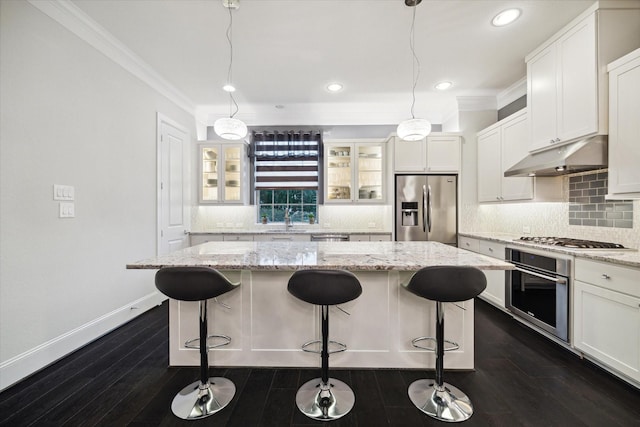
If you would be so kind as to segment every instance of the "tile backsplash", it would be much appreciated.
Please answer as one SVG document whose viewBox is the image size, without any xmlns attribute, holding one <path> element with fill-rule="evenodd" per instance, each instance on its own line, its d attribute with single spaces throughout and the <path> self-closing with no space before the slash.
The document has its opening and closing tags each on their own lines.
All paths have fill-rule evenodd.
<svg viewBox="0 0 640 427">
<path fill-rule="evenodd" d="M 608 172 L 598 172 L 569 177 L 569 225 L 602 227 L 633 228 L 633 202 L 625 200 L 606 201 L 605 197 L 608 187 Z"/>
</svg>

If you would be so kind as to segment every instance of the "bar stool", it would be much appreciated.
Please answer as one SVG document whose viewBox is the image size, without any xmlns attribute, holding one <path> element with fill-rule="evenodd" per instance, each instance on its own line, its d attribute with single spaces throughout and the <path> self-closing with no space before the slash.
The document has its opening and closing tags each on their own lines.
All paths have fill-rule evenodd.
<svg viewBox="0 0 640 427">
<path fill-rule="evenodd" d="M 230 344 L 231 338 L 224 335 L 208 335 L 207 328 L 207 301 L 237 288 L 239 284 L 232 283 L 223 275 L 213 268 L 205 267 L 167 267 L 159 270 L 155 277 L 155 284 L 159 291 L 171 298 L 182 301 L 199 301 L 199 338 L 187 341 L 184 345 L 189 348 L 200 348 L 200 379 L 183 388 L 173 399 L 171 409 L 177 417 L 187 420 L 201 419 L 209 416 L 223 409 L 231 401 L 235 394 L 235 386 L 232 381 L 221 377 L 209 377 L 208 350 Z M 215 344 L 209 344 L 209 339 L 216 339 L 223 340 Z"/>
<path fill-rule="evenodd" d="M 321 306 L 321 339 L 304 343 L 302 350 L 321 354 L 321 378 L 312 379 L 301 386 L 296 395 L 296 403 L 300 411 L 310 418 L 322 421 L 328 421 L 338 419 L 345 415 L 353 408 L 355 401 L 355 395 L 351 389 L 346 383 L 329 377 L 329 354 L 346 351 L 346 345 L 333 341 L 329 341 L 329 306 L 340 304 L 356 299 L 362 292 L 362 288 L 358 279 L 351 272 L 340 270 L 298 270 L 290 278 L 288 284 L 288 291 L 294 296 L 308 303 Z M 310 345 L 321 343 L 321 351 L 309 350 Z M 333 344 L 339 348 L 329 351 L 329 344 Z"/>
<path fill-rule="evenodd" d="M 416 272 L 405 287 L 411 292 L 423 298 L 436 301 L 436 329 L 435 348 L 430 348 L 419 345 L 418 342 L 425 340 L 435 340 L 431 337 L 422 337 L 412 340 L 414 347 L 435 351 L 436 355 L 435 380 L 429 379 L 421 379 L 413 382 L 408 389 L 409 396 L 414 405 L 428 415 L 441 421 L 452 422 L 459 422 L 467 420 L 473 413 L 473 406 L 469 398 L 459 389 L 443 381 L 443 362 L 445 347 L 445 341 L 454 346 L 445 350 L 458 348 L 457 344 L 444 340 L 444 319 L 443 302 L 459 302 L 471 299 L 480 294 L 486 287 L 486 278 L 483 272 L 477 268 L 464 266 L 435 266 L 424 268 Z"/>
</svg>

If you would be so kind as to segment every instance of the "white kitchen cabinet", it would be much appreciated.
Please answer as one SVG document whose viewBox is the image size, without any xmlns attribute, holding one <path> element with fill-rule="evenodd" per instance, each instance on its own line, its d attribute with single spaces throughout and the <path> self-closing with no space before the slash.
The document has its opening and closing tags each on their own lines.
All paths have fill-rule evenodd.
<svg viewBox="0 0 640 427">
<path fill-rule="evenodd" d="M 299 241 L 310 241 L 310 235 L 308 234 L 295 233 L 287 232 L 277 233 L 257 233 L 253 235 L 253 241 L 269 241 L 276 242 Z"/>
<path fill-rule="evenodd" d="M 608 68 L 609 72 L 609 108 L 610 116 L 608 149 L 609 153 L 608 188 L 608 198 L 640 198 L 640 48 L 631 53 L 610 64 Z"/>
<path fill-rule="evenodd" d="M 538 151 L 573 141 L 581 137 L 597 134 L 608 134 L 607 114 L 607 85 L 605 69 L 606 64 L 637 47 L 639 39 L 637 29 L 640 24 L 640 11 L 635 4 L 626 9 L 599 9 L 597 3 L 525 58 L 527 65 L 527 99 L 530 122 L 530 151 Z"/>
<path fill-rule="evenodd" d="M 461 141 L 458 135 L 432 134 L 424 139 L 417 141 L 405 141 L 396 137 L 394 143 L 394 172 L 435 173 L 456 173 L 460 171 L 461 157 Z"/>
<path fill-rule="evenodd" d="M 478 202 L 495 202 L 534 199 L 534 178 L 526 177 L 504 177 L 504 171 L 528 155 L 528 131 L 527 110 L 521 110 L 478 133 Z"/>
<path fill-rule="evenodd" d="M 198 157 L 199 161 L 198 179 L 199 183 L 199 203 L 204 204 L 222 203 L 227 204 L 244 204 L 246 199 L 246 147 L 244 143 L 224 143 L 212 143 L 200 144 Z"/>
<path fill-rule="evenodd" d="M 577 258 L 575 265 L 575 279 L 573 289 L 573 343 L 576 348 L 619 373 L 635 381 L 640 384 L 640 288 L 637 281 L 640 270 L 599 262 Z"/>
<path fill-rule="evenodd" d="M 501 270 L 485 270 L 483 272 L 487 280 L 487 287 L 478 297 L 503 310 L 506 310 L 505 305 L 505 272 Z M 506 245 L 493 241 L 460 236 L 458 240 L 458 247 L 464 249 L 502 260 L 505 260 L 505 253 Z"/>
<path fill-rule="evenodd" d="M 386 158 L 385 154 L 386 144 L 382 142 L 358 142 L 342 140 L 336 140 L 324 143 L 325 161 L 325 203 L 329 204 L 346 203 L 366 203 L 381 204 L 386 200 L 386 177 L 385 168 Z"/>
<path fill-rule="evenodd" d="M 375 233 L 371 234 L 349 234 L 349 241 L 391 241 L 391 235 L 386 233 Z"/>
<path fill-rule="evenodd" d="M 239 233 L 237 234 L 224 234 L 222 235 L 223 239 L 223 241 L 253 241 L 254 239 L 254 235 L 252 234 Z"/>
</svg>

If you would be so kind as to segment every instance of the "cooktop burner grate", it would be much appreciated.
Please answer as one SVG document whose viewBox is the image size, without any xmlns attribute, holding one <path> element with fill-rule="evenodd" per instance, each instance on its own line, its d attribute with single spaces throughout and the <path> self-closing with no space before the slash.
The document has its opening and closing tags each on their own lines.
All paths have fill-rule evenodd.
<svg viewBox="0 0 640 427">
<path fill-rule="evenodd" d="M 559 246 L 568 248 L 591 249 L 626 249 L 623 245 L 615 243 L 594 241 L 578 239 L 558 237 L 538 237 L 524 236 L 519 238 L 519 240 L 539 244 Z"/>
</svg>

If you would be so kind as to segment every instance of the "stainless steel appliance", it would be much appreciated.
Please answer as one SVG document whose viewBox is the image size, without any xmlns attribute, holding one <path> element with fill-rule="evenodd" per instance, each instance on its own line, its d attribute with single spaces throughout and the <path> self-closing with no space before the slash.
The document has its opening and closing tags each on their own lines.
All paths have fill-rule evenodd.
<svg viewBox="0 0 640 427">
<path fill-rule="evenodd" d="M 396 196 L 395 207 L 395 241 L 435 241 L 451 245 L 457 245 L 457 175 L 396 175 L 395 182 L 395 192 Z"/>
<path fill-rule="evenodd" d="M 515 265 L 515 270 L 507 271 L 506 288 L 506 308 L 519 317 L 569 343 L 568 334 L 569 307 L 568 300 L 570 282 L 571 260 L 549 254 L 543 255 L 531 251 L 511 248 L 506 248 L 506 259 Z"/>
<path fill-rule="evenodd" d="M 558 246 L 570 249 L 609 249 L 620 250 L 627 249 L 623 245 L 616 243 L 604 242 L 587 240 L 561 237 L 543 237 L 523 236 L 516 240 L 530 243 L 546 245 Z"/>
</svg>

